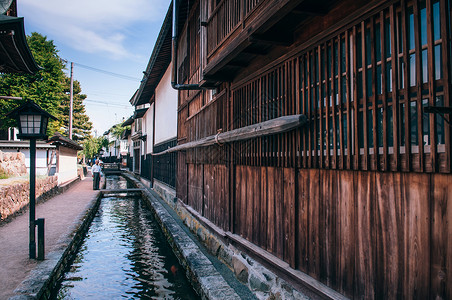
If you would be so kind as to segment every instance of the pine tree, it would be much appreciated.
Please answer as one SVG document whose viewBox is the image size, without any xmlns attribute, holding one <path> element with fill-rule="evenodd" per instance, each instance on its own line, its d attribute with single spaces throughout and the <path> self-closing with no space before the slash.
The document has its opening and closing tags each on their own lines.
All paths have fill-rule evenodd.
<svg viewBox="0 0 452 300">
<path fill-rule="evenodd" d="M 16 126 L 15 121 L 9 118 L 5 117 L 5 114 L 23 103 L 27 99 L 31 99 L 48 112 L 58 119 L 49 123 L 48 130 L 49 137 L 57 131 L 68 136 L 67 128 L 69 111 L 69 94 L 70 81 L 67 75 L 64 73 L 65 65 L 64 61 L 58 56 L 58 51 L 52 40 L 47 40 L 47 37 L 35 32 L 26 38 L 31 51 L 36 62 L 42 69 L 33 75 L 27 74 L 22 75 L 14 74 L 0 74 L 0 95 L 22 97 L 23 101 L 0 99 L 0 127 L 5 128 Z M 73 129 L 75 139 L 80 141 L 87 137 L 92 128 L 92 124 L 87 115 L 82 101 L 87 97 L 81 93 L 81 88 L 79 82 L 74 81 L 74 116 Z"/>
<path fill-rule="evenodd" d="M 0 78 L 0 94 L 9 96 L 22 97 L 23 101 L 0 99 L 0 118 L 2 118 L 2 127 L 9 127 L 15 126 L 15 121 L 4 117 L 5 114 L 21 104 L 27 99 L 31 99 L 48 112 L 58 118 L 60 117 L 59 105 L 63 98 L 63 86 L 65 75 L 63 71 L 64 65 L 57 55 L 57 50 L 52 41 L 48 41 L 45 37 L 36 33 L 32 33 L 27 39 L 28 44 L 36 62 L 42 69 L 33 75 L 27 74 L 22 75 L 14 74 L 2 74 Z M 52 121 L 49 125 L 49 131 L 53 133 L 59 126 L 58 121 Z"/>
</svg>

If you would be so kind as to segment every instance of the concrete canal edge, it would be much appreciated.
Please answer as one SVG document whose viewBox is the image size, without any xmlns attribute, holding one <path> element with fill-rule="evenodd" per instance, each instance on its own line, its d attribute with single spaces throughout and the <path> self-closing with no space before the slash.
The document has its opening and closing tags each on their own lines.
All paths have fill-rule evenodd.
<svg viewBox="0 0 452 300">
<path fill-rule="evenodd" d="M 14 291 L 16 295 L 9 298 L 9 300 L 42 299 L 49 299 L 53 290 L 57 285 L 59 280 L 68 266 L 72 261 L 75 256 L 96 213 L 99 207 L 102 196 L 100 192 L 91 200 L 89 207 L 83 216 L 74 222 L 74 229 L 70 235 L 59 241 L 59 249 L 47 254 L 45 260 L 39 263 L 37 267 L 32 270 L 29 275 Z"/>
</svg>

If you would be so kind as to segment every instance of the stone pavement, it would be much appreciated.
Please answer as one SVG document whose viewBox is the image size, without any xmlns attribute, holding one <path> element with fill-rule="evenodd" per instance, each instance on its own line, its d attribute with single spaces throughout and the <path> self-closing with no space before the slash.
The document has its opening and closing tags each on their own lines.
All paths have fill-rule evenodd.
<svg viewBox="0 0 452 300">
<path fill-rule="evenodd" d="M 63 248 L 67 246 L 67 237 L 71 235 L 79 221 L 96 198 L 98 191 L 92 191 L 92 178 L 89 176 L 83 180 L 76 183 L 63 193 L 56 196 L 36 206 L 36 218 L 45 218 L 45 250 L 46 256 L 53 251 Z M 29 210 L 18 216 L 10 222 L 0 226 L 0 299 L 7 299 L 14 295 L 14 290 L 30 273 L 32 269 L 43 263 L 35 260 L 28 259 L 28 242 Z"/>
</svg>

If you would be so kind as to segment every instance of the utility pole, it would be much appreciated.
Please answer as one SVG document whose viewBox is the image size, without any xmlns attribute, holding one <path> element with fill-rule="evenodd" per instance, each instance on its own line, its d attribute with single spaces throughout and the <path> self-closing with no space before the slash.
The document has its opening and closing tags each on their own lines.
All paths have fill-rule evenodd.
<svg viewBox="0 0 452 300">
<path fill-rule="evenodd" d="M 69 138 L 72 139 L 72 132 L 73 114 L 73 67 L 74 63 L 72 61 L 71 63 L 71 67 L 70 84 L 70 100 L 69 119 Z"/>
</svg>

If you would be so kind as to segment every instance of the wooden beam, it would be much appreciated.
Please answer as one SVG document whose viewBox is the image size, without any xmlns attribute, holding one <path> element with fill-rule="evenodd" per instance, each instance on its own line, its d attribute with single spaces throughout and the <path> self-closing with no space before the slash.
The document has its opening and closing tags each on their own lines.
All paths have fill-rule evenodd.
<svg viewBox="0 0 452 300">
<path fill-rule="evenodd" d="M 249 64 L 249 62 L 241 61 L 234 61 L 234 60 L 230 62 L 227 65 L 227 66 L 232 67 L 244 68 L 248 66 Z"/>
<path fill-rule="evenodd" d="M 307 121 L 306 117 L 301 114 L 295 115 L 285 116 L 255 124 L 236 129 L 215 135 L 213 135 L 170 148 L 162 152 L 157 153 L 153 153 L 153 155 L 161 155 L 177 151 L 180 151 L 194 148 L 210 146 L 216 144 L 223 145 L 221 144 L 232 142 L 247 140 L 254 138 L 259 137 L 286 132 L 292 129 L 305 125 Z"/>
<path fill-rule="evenodd" d="M 221 82 L 230 81 L 233 77 L 232 75 L 228 75 L 224 73 L 226 72 L 220 72 L 213 75 L 203 75 L 203 80 L 207 82 Z M 230 66 L 231 68 L 234 66 Z M 236 66 L 235 68 L 237 68 Z"/>
<path fill-rule="evenodd" d="M 248 47 L 241 52 L 244 53 L 256 55 L 267 55 L 268 53 L 268 51 L 263 48 L 255 47 L 252 48 Z"/>
<path fill-rule="evenodd" d="M 318 8 L 313 7 L 309 8 L 297 8 L 295 9 L 290 13 L 298 15 L 319 16 L 325 16 L 328 12 L 329 11 L 324 8 Z"/>
<path fill-rule="evenodd" d="M 249 42 L 255 44 L 261 44 L 275 46 L 289 46 L 293 43 L 293 39 L 288 39 L 283 36 L 275 37 L 276 38 L 271 38 L 268 36 L 266 36 L 254 34 L 255 35 L 251 35 L 248 39 Z"/>
<path fill-rule="evenodd" d="M 199 82 L 200 87 L 208 89 L 217 87 L 222 83 L 215 80 L 210 80 L 204 79 Z"/>
<path fill-rule="evenodd" d="M 101 189 L 100 191 L 103 195 L 107 194 L 111 194 L 128 193 L 140 193 L 145 190 L 141 188 L 130 188 L 126 189 Z"/>
</svg>

